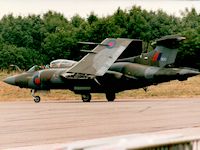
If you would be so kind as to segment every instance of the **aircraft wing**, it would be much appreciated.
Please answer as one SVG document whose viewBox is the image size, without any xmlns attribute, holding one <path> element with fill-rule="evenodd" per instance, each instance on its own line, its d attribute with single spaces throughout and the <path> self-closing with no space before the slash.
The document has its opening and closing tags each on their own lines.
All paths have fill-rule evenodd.
<svg viewBox="0 0 200 150">
<path fill-rule="evenodd" d="M 106 38 L 103 42 L 99 44 L 89 53 L 78 62 L 78 63 L 68 70 L 67 71 L 66 73 L 75 73 L 92 75 L 97 76 L 103 76 L 105 73 L 117 59 L 132 41 L 132 39 L 118 38 L 117 39 L 111 38 Z"/>
</svg>

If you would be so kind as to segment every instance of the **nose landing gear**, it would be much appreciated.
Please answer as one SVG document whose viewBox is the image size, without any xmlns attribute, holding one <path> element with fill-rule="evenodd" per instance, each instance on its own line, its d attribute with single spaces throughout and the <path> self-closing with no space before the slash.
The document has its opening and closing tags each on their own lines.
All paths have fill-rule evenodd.
<svg viewBox="0 0 200 150">
<path fill-rule="evenodd" d="M 40 101 L 40 96 L 36 96 L 34 95 L 36 92 L 36 90 L 31 90 L 31 94 L 35 103 L 39 103 Z"/>
</svg>

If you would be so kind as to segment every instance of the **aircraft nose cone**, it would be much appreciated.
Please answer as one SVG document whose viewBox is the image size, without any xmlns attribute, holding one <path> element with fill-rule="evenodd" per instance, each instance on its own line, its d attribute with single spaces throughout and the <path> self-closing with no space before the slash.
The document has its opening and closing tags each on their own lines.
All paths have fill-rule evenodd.
<svg viewBox="0 0 200 150">
<path fill-rule="evenodd" d="M 4 82 L 11 85 L 15 85 L 15 77 L 9 77 L 3 80 L 3 82 Z"/>
</svg>

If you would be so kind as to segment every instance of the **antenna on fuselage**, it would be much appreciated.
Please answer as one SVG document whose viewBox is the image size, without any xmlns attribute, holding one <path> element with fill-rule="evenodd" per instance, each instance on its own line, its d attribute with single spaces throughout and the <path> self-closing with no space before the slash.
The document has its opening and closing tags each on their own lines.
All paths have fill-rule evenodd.
<svg viewBox="0 0 200 150">
<path fill-rule="evenodd" d="M 22 72 L 22 71 L 17 65 L 11 64 L 10 67 L 14 67 L 17 71 Z"/>
</svg>

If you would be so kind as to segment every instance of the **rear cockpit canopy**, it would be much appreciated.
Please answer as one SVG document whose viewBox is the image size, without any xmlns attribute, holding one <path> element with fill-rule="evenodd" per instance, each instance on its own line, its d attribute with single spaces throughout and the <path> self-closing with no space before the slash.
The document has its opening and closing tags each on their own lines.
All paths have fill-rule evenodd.
<svg viewBox="0 0 200 150">
<path fill-rule="evenodd" d="M 76 62 L 76 61 L 64 59 L 59 59 L 52 61 L 50 64 L 50 68 L 69 68 L 73 66 Z"/>
</svg>

